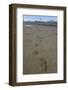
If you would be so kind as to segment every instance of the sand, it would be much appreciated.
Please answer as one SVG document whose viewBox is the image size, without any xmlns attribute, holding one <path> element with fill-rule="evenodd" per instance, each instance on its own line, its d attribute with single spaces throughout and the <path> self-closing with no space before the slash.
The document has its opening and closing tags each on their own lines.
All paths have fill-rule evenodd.
<svg viewBox="0 0 68 90">
<path fill-rule="evenodd" d="M 28 24 L 24 24 L 23 33 L 23 44 L 24 42 L 23 47 L 23 74 L 27 75 L 28 74 L 37 74 L 52 73 L 57 73 L 57 26 L 43 25 L 36 25 Z"/>
</svg>

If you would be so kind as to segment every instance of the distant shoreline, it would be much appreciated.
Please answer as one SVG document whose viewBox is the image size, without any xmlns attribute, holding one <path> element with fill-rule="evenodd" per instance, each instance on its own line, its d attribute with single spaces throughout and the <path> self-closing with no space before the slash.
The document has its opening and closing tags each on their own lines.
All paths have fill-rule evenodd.
<svg viewBox="0 0 68 90">
<path fill-rule="evenodd" d="M 57 22 L 48 21 L 48 22 L 35 21 L 24 21 L 23 24 L 26 25 L 42 25 L 53 26 L 57 26 Z"/>
</svg>

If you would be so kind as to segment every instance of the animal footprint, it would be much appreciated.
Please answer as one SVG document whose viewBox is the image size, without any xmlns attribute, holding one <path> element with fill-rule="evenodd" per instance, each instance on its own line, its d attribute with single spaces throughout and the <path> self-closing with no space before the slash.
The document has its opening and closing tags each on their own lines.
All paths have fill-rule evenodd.
<svg viewBox="0 0 68 90">
<path fill-rule="evenodd" d="M 47 62 L 45 58 L 40 58 L 41 69 L 44 69 L 42 70 L 47 71 Z"/>
<path fill-rule="evenodd" d="M 39 53 L 36 49 L 33 53 L 37 55 L 38 53 L 39 55 Z"/>
<path fill-rule="evenodd" d="M 35 47 L 38 47 L 38 44 L 36 42 Z"/>
</svg>

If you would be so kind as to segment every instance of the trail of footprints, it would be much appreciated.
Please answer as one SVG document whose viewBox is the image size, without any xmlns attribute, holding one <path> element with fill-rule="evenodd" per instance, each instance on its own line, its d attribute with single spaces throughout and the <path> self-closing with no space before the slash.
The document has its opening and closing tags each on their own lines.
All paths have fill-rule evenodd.
<svg viewBox="0 0 68 90">
<path fill-rule="evenodd" d="M 41 69 L 43 69 L 46 73 L 47 69 L 47 62 L 45 58 L 41 57 L 39 58 L 40 64 Z M 37 47 L 40 45 L 36 44 L 35 45 L 35 51 L 34 49 L 33 54 L 38 55 L 40 53 L 37 49 Z"/>
</svg>

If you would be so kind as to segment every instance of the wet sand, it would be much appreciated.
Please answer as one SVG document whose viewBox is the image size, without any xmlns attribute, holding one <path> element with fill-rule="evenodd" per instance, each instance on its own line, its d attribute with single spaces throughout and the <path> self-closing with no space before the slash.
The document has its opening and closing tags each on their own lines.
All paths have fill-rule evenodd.
<svg viewBox="0 0 68 90">
<path fill-rule="evenodd" d="M 23 55 L 24 53 L 23 58 L 23 74 L 27 75 L 28 74 L 37 74 L 52 73 L 57 73 L 57 26 L 41 25 L 36 25 L 24 24 L 23 33 L 23 44 L 24 42 L 23 47 Z"/>
</svg>

